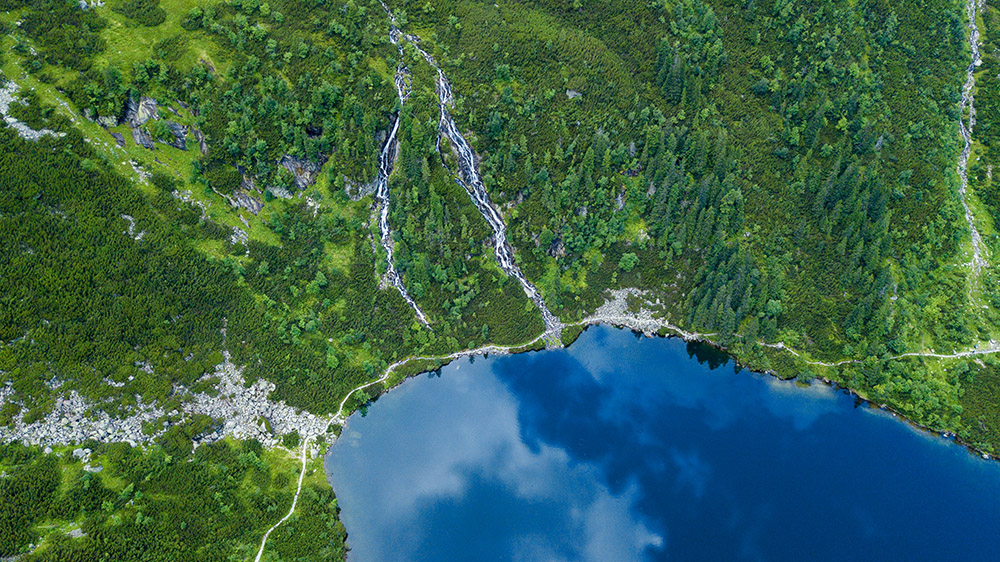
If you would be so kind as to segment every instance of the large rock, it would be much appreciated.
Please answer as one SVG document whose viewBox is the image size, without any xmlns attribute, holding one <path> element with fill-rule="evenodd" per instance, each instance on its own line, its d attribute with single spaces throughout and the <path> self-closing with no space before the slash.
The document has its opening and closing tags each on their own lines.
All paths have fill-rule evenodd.
<svg viewBox="0 0 1000 562">
<path fill-rule="evenodd" d="M 284 167 L 294 175 L 296 185 L 300 189 L 304 189 L 313 184 L 320 169 L 321 165 L 313 162 L 285 154 L 279 161 L 279 165 Z"/>
<path fill-rule="evenodd" d="M 291 199 L 294 195 L 286 189 L 282 187 L 276 186 L 271 186 L 266 189 L 271 192 L 271 194 L 277 198 L 286 199 Z"/>
<path fill-rule="evenodd" d="M 344 190 L 347 196 L 353 201 L 357 201 L 365 197 L 375 193 L 375 182 L 361 183 L 356 182 L 345 175 L 343 176 L 344 184 Z"/>
<path fill-rule="evenodd" d="M 199 143 L 199 147 L 202 154 L 207 156 L 209 151 L 204 134 L 197 128 L 192 128 L 192 134 L 195 140 Z"/>
<path fill-rule="evenodd" d="M 132 127 L 132 136 L 135 143 L 148 149 L 154 149 L 155 144 L 153 138 L 149 133 L 138 127 Z"/>
<path fill-rule="evenodd" d="M 232 196 L 232 202 L 234 206 L 241 207 L 249 211 L 255 215 L 257 215 L 264 205 L 261 200 L 242 190 L 236 190 Z"/>
<path fill-rule="evenodd" d="M 172 121 L 167 121 L 166 123 L 170 130 L 174 138 L 173 141 L 166 143 L 181 150 L 186 150 L 186 141 L 187 127 L 184 126 Z"/>
<path fill-rule="evenodd" d="M 158 119 L 157 109 L 159 104 L 153 99 L 146 96 L 141 96 L 137 102 L 131 95 L 127 101 L 125 118 L 132 127 L 138 127 L 144 124 L 150 119 Z"/>
<path fill-rule="evenodd" d="M 101 126 L 105 128 L 111 128 L 116 126 L 120 124 L 118 117 L 112 116 L 97 116 L 96 122 Z"/>
</svg>

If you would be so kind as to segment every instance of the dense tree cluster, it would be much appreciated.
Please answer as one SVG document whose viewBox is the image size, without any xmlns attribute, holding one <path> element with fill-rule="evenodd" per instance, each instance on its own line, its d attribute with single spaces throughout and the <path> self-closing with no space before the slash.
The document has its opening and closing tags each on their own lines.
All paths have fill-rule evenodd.
<svg viewBox="0 0 1000 562">
<path fill-rule="evenodd" d="M 518 263 L 562 320 L 580 319 L 602 302 L 609 287 L 653 289 L 670 321 L 714 337 L 756 367 L 777 365 L 756 342 L 786 343 L 820 360 L 859 359 L 833 377 L 925 424 L 952 429 L 983 447 L 998 446 L 997 370 L 991 361 L 944 370 L 919 360 L 887 361 L 892 355 L 933 346 L 960 348 L 994 337 L 995 310 L 968 303 L 1000 305 L 992 272 L 972 288 L 961 263 L 969 232 L 957 194 L 958 104 L 968 56 L 962 7 L 949 0 L 796 3 L 789 0 L 513 0 L 390 1 L 401 29 L 419 34 L 453 84 L 456 122 L 475 149 L 486 188 L 503 214 Z M 0 0 L 0 30 L 14 38 L 8 57 L 69 100 L 80 114 L 116 119 L 144 95 L 160 100 L 159 114 L 142 127 L 162 141 L 174 119 L 204 135 L 207 151 L 189 150 L 176 170 L 149 153 L 150 182 L 138 188 L 115 171 L 121 159 L 91 145 L 42 96 L 26 91 L 11 113 L 26 123 L 69 133 L 30 144 L 0 129 L 0 382 L 15 389 L 0 419 L 38 419 L 51 405 L 56 380 L 113 412 L 142 399 L 175 406 L 174 385 L 192 386 L 230 351 L 249 379 L 264 377 L 278 385 L 273 397 L 318 413 L 334 411 L 346 393 L 403 357 L 441 355 L 487 343 L 524 344 L 542 331 L 541 316 L 517 283 L 496 267 L 490 229 L 455 179 L 455 154 L 440 135 L 434 70 L 408 45 L 400 58 L 380 4 L 371 0 L 234 0 L 196 3 L 183 15 L 158 0 L 120 0 L 86 11 L 70 0 Z M 242 554 L 288 501 L 290 469 L 269 466 L 257 445 L 224 443 L 191 451 L 190 440 L 216 422 L 202 417 L 172 428 L 147 455 L 116 446 L 101 449 L 107 472 L 94 476 L 32 451 L 7 446 L 0 454 L 0 496 L 22 509 L 0 513 L 0 557 L 23 551 L 43 519 L 84 520 L 85 540 L 51 536 L 34 558 L 130 560 L 147 548 L 166 559 L 223 559 Z M 997 57 L 1000 11 L 987 6 L 980 19 L 984 40 L 970 181 L 986 242 L 1000 255 L 992 218 L 1000 216 L 994 173 L 1000 139 Z M 340 559 L 344 540 L 331 492 L 310 484 L 303 493 L 300 516 L 274 534 L 274 555 L 283 559 Z M 432 326 L 423 328 L 399 293 L 378 283 L 386 264 L 368 199 L 349 200 L 371 182 L 387 129 L 398 116 L 400 148 L 390 184 L 389 214 L 397 269 Z M 413 96 L 401 107 L 391 80 L 400 61 L 411 71 Z M 155 38 L 108 53 L 118 27 Z M 231 195 L 259 196 L 265 207 L 252 214 L 229 207 Z M 310 166 L 316 183 L 304 188 L 289 168 Z M 206 214 L 174 197 L 185 189 L 206 206 Z M 374 386 L 347 405 L 360 407 L 382 388 Z"/>
<path fill-rule="evenodd" d="M 36 41 L 40 49 L 39 54 L 46 62 L 67 67 L 74 70 L 85 71 L 91 67 L 95 55 L 104 50 L 106 44 L 100 33 L 107 25 L 107 21 L 95 12 L 81 10 L 78 3 L 68 0 L 1 0 L 0 11 L 20 10 L 27 7 L 18 27 Z"/>
<path fill-rule="evenodd" d="M 474 130 L 487 186 L 502 203 L 510 204 L 512 237 L 526 272 L 540 282 L 552 307 L 569 318 L 599 304 L 604 286 L 658 287 L 670 296 L 667 310 L 684 324 L 734 342 L 783 339 L 808 346 L 821 357 L 881 356 L 919 349 L 929 336 L 940 345 L 966 346 L 989 335 L 989 323 L 964 313 L 968 291 L 963 274 L 952 268 L 968 239 L 956 191 L 957 103 L 968 57 L 961 8 L 949 2 L 861 2 L 856 9 L 833 3 L 683 1 L 671 3 L 515 2 L 501 7 L 459 0 L 424 9 L 421 2 L 405 2 L 407 21 L 434 29 L 434 39 L 456 90 L 463 93 L 459 119 Z M 917 419 L 949 418 L 958 395 L 943 390 L 959 383 L 950 381 L 919 395 L 905 389 L 921 377 L 886 371 L 891 387 L 880 376 L 860 377 L 856 386 L 898 403 L 922 402 Z"/>
<path fill-rule="evenodd" d="M 18 444 L 0 445 L 0 466 L 7 475 L 0 480 L 0 500 L 5 508 L 0 513 L 0 556 L 24 554 L 29 543 L 37 543 L 40 530 L 47 534 L 44 544 L 22 560 L 61 562 L 103 560 L 226 561 L 235 554 L 252 557 L 265 530 L 289 509 L 297 482 L 293 459 L 282 459 L 283 452 L 265 452 L 256 440 L 237 444 L 220 442 L 200 447 L 194 452 L 171 454 L 158 446 L 144 452 L 124 444 L 85 444 L 92 449 L 90 462 L 104 468 L 98 473 L 83 471 L 80 461 L 67 450 L 50 456 Z M 310 477 L 304 486 L 295 518 L 274 536 L 277 553 L 271 560 L 344 560 L 345 531 L 336 518 L 338 510 L 333 492 Z M 81 537 L 73 537 L 63 530 L 68 522 L 83 532 Z"/>
<path fill-rule="evenodd" d="M 969 177 L 970 185 L 995 221 L 1000 217 L 1000 181 L 994 181 L 994 174 L 1000 174 L 1000 11 L 994 6 L 985 5 L 981 8 L 980 29 L 983 42 L 980 48 L 982 63 L 976 74 L 977 90 L 975 94 L 976 122 L 974 129 L 974 137 L 981 145 L 981 150 L 974 153 L 970 159 Z M 986 240 L 995 254 L 1000 251 L 1000 239 L 994 234 L 986 236 Z"/>
</svg>

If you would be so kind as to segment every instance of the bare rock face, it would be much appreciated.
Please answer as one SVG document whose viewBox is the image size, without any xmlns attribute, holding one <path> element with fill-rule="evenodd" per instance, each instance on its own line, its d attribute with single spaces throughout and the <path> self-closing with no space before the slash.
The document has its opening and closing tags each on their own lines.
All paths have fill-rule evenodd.
<svg viewBox="0 0 1000 562">
<path fill-rule="evenodd" d="M 242 190 L 238 190 L 232 194 L 232 199 L 236 206 L 243 208 L 256 215 L 259 213 L 263 206 L 263 202 L 259 199 Z"/>
<path fill-rule="evenodd" d="M 128 123 L 132 130 L 132 136 L 137 145 L 150 149 L 154 149 L 154 140 L 150 134 L 140 128 L 144 124 L 151 119 L 158 119 L 157 111 L 158 105 L 154 99 L 142 95 L 138 101 L 134 98 L 130 96 L 126 102 L 124 121 Z"/>
<path fill-rule="evenodd" d="M 138 101 L 131 97 L 127 100 L 125 118 L 133 128 L 141 126 L 150 119 L 158 119 L 157 109 L 159 104 L 153 99 L 142 95 Z"/>
<path fill-rule="evenodd" d="M 353 201 L 357 201 L 363 198 L 375 194 L 375 186 L 374 182 L 363 183 L 363 184 L 356 182 L 346 176 L 343 176 L 344 182 L 344 190 L 349 199 Z"/>
<path fill-rule="evenodd" d="M 547 254 L 553 257 L 564 257 L 566 254 L 566 249 L 564 244 L 561 238 L 557 237 L 552 242 L 547 250 Z"/>
<path fill-rule="evenodd" d="M 267 188 L 274 197 L 284 199 L 291 199 L 294 195 L 286 189 L 282 187 L 276 186 L 271 186 Z"/>
<path fill-rule="evenodd" d="M 138 102 L 133 97 L 129 96 L 126 101 L 125 110 L 125 120 L 132 124 L 137 115 L 138 111 Z"/>
<path fill-rule="evenodd" d="M 118 133 L 112 132 L 110 132 L 110 134 L 115 140 L 117 144 L 121 147 L 125 147 L 125 140 L 124 136 Z"/>
<path fill-rule="evenodd" d="M 304 159 L 291 156 L 286 154 L 279 160 L 279 164 L 292 173 L 295 179 L 296 186 L 300 189 L 304 189 L 312 185 L 315 181 L 321 165 Z"/>
<path fill-rule="evenodd" d="M 132 127 L 132 136 L 135 143 L 148 149 L 153 150 L 155 145 L 153 138 L 149 133 L 138 127 Z"/>
<path fill-rule="evenodd" d="M 230 202 L 234 207 L 242 208 L 248 210 L 256 216 L 263 207 L 263 203 L 261 199 L 251 194 L 259 193 L 254 180 L 252 176 L 247 175 L 246 170 L 238 166 L 238 170 L 244 175 L 239 189 L 235 190 L 231 197 Z"/>
<path fill-rule="evenodd" d="M 172 121 L 165 122 L 170 129 L 174 139 L 166 144 L 182 150 L 186 150 L 186 141 L 187 127 L 184 126 Z"/>
<path fill-rule="evenodd" d="M 209 150 L 206 141 L 205 135 L 197 128 L 193 128 L 191 132 L 195 140 L 198 142 L 200 151 L 201 151 L 202 155 L 208 155 Z"/>
<path fill-rule="evenodd" d="M 97 116 L 96 122 L 101 126 L 105 128 L 111 128 L 116 126 L 120 124 L 118 117 L 110 116 Z"/>
</svg>

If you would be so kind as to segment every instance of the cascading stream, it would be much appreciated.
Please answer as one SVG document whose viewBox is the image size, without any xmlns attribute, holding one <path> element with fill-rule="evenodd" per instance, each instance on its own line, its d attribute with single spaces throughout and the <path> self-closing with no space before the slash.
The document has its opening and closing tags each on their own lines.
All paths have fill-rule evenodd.
<svg viewBox="0 0 1000 562">
<path fill-rule="evenodd" d="M 563 326 L 559 319 L 550 311 L 538 290 L 524 275 L 514 260 L 513 250 L 507 239 L 506 228 L 501 215 L 495 208 L 483 183 L 476 164 L 474 151 L 458 129 L 453 118 L 448 110 L 453 104 L 453 97 L 450 83 L 445 75 L 432 56 L 420 47 L 419 38 L 412 35 L 402 35 L 397 27 L 394 15 L 383 2 L 382 5 L 389 17 L 392 25 L 390 37 L 395 44 L 401 36 L 411 43 L 425 60 L 437 72 L 436 87 L 440 113 L 439 133 L 447 137 L 458 156 L 458 170 L 456 180 L 466 191 L 476 207 L 493 230 L 494 251 L 498 264 L 504 272 L 518 280 L 527 296 L 535 303 L 542 315 L 547 334 L 558 336 Z M 441 151 L 439 135 L 437 151 Z"/>
<path fill-rule="evenodd" d="M 976 21 L 977 13 L 986 3 L 982 0 L 966 0 L 966 9 L 968 17 L 969 37 L 971 60 L 967 70 L 967 77 L 963 87 L 960 109 L 961 110 L 960 129 L 964 144 L 958 161 L 957 170 L 960 177 L 960 185 L 959 192 L 966 219 L 969 225 L 973 249 L 973 254 L 971 262 L 973 283 L 982 269 L 988 265 L 984 257 L 987 252 L 976 226 L 974 216 L 967 200 L 968 177 L 967 168 L 972 146 L 972 134 L 976 119 L 974 103 L 975 78 L 974 74 L 981 61 L 979 46 L 980 35 Z M 967 113 L 968 121 L 964 120 Z"/>
<path fill-rule="evenodd" d="M 408 293 L 394 264 L 393 243 L 389 220 L 389 178 L 392 173 L 398 149 L 397 135 L 401 116 L 401 110 L 394 118 L 392 127 L 378 158 L 378 171 L 375 188 L 375 204 L 377 212 L 381 243 L 387 255 L 387 269 L 385 275 L 386 280 L 398 290 L 403 298 L 414 310 L 421 323 L 430 328 L 428 320 L 414 300 Z M 401 58 L 396 70 L 394 82 L 401 108 L 408 98 L 410 92 L 409 73 L 402 61 L 402 48 L 398 43 L 399 32 L 394 29 L 390 37 L 399 47 Z"/>
</svg>

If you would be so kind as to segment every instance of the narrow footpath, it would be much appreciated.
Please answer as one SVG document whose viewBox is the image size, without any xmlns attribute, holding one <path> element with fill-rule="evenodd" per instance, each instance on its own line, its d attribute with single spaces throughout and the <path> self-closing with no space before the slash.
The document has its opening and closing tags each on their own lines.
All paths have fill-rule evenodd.
<svg viewBox="0 0 1000 562">
<path fill-rule="evenodd" d="M 295 510 L 301 491 L 303 479 L 306 471 L 307 454 L 309 439 L 307 438 L 302 442 L 301 461 L 301 468 L 296 491 L 293 500 L 292 504 L 288 512 L 282 518 L 266 531 L 262 539 L 261 544 L 254 562 L 260 562 L 265 546 L 270 534 L 279 526 L 292 516 Z"/>
</svg>

